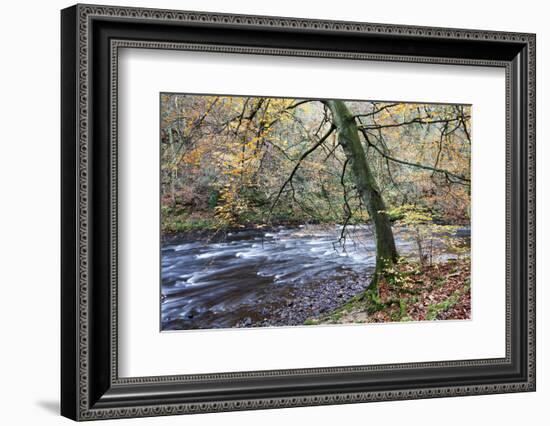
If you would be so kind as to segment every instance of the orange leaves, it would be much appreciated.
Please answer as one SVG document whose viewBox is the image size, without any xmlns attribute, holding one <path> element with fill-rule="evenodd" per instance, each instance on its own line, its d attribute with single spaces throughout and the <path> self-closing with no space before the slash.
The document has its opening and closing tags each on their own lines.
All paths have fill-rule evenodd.
<svg viewBox="0 0 550 426">
<path fill-rule="evenodd" d="M 331 117 L 320 101 L 301 103 L 302 99 L 162 94 L 161 99 L 161 153 L 163 190 L 177 193 L 194 191 L 208 201 L 209 214 L 215 214 L 226 223 L 238 221 L 253 209 L 268 210 L 272 198 L 292 171 L 297 161 L 329 128 Z M 433 171 L 435 166 L 467 180 L 470 176 L 470 106 L 393 102 L 345 101 L 352 113 L 357 115 L 357 124 L 365 128 L 373 146 L 363 140 L 369 162 L 389 209 L 404 204 L 423 204 L 434 208 L 448 219 L 465 221 L 469 214 L 470 195 L 468 186 L 451 183 L 444 173 Z M 341 221 L 344 192 L 341 181 L 342 169 L 345 160 L 335 134 L 303 161 L 292 182 L 282 194 L 280 211 L 295 218 L 301 212 L 320 220 Z M 350 176 L 343 176 L 354 221 L 364 222 L 368 216 L 357 196 L 357 190 Z M 411 163 L 430 166 L 432 170 L 412 167 Z M 404 161 L 393 163 L 387 156 Z"/>
</svg>

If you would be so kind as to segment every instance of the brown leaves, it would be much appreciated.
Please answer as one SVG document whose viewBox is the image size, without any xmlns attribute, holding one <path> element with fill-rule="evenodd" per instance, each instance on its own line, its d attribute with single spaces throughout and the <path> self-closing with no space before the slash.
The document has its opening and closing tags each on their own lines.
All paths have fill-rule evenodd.
<svg viewBox="0 0 550 426">
<path fill-rule="evenodd" d="M 392 268 L 391 272 L 378 283 L 378 299 L 357 302 L 344 308 L 338 316 L 330 315 L 326 318 L 327 323 L 392 322 L 442 320 L 458 320 L 469 319 L 471 315 L 470 284 L 470 261 L 469 259 L 435 264 L 420 269 L 418 264 L 413 262 L 400 263 Z"/>
<path fill-rule="evenodd" d="M 470 319 L 470 261 L 467 259 L 459 261 L 452 261 L 425 266 L 422 270 L 418 270 L 413 263 L 398 264 L 396 268 L 403 279 L 403 284 L 392 284 L 383 279 L 379 285 L 380 295 L 382 302 L 387 303 L 393 300 L 400 301 L 402 306 L 406 303 L 406 307 L 401 314 L 401 319 L 415 321 L 447 319 Z M 377 319 L 383 318 L 387 321 L 387 316 L 381 314 Z M 389 308 L 390 313 L 394 310 L 393 303 Z"/>
</svg>

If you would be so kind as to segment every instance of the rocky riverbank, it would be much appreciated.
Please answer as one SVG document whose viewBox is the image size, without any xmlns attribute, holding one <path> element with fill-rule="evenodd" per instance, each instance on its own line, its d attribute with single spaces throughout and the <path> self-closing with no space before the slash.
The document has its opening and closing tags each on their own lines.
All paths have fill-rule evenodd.
<svg viewBox="0 0 550 426">
<path fill-rule="evenodd" d="M 416 262 L 404 261 L 391 269 L 379 284 L 377 292 L 366 291 L 345 303 L 340 307 L 321 317 L 313 316 L 304 322 L 309 325 L 329 324 L 369 323 L 444 320 L 462 320 L 471 318 L 470 263 L 469 257 L 458 260 L 450 260 L 422 267 Z"/>
<path fill-rule="evenodd" d="M 356 274 L 351 271 L 346 277 L 334 278 L 322 281 L 317 280 L 308 284 L 292 286 L 284 300 L 275 300 L 271 301 L 264 299 L 261 304 L 265 304 L 258 317 L 254 316 L 245 317 L 237 323 L 235 327 L 258 327 L 303 325 L 308 319 L 321 317 L 339 308 L 367 289 L 370 282 L 369 276 Z"/>
<path fill-rule="evenodd" d="M 433 319 L 459 319 L 460 315 L 449 308 L 453 305 L 464 306 L 463 318 L 469 315 L 469 307 L 465 305 L 470 293 L 452 294 L 457 288 L 438 284 L 443 277 L 451 283 L 465 285 L 469 274 L 469 264 L 466 260 L 454 261 L 464 250 L 458 251 L 438 240 L 434 240 L 433 256 L 428 256 L 426 262 L 435 262 L 419 270 L 416 263 L 416 245 L 404 227 L 394 229 L 394 233 L 399 252 L 407 260 L 400 264 L 390 282 L 381 281 L 379 288 L 381 294 L 365 299 L 371 281 L 375 258 L 375 248 L 371 228 L 367 226 L 353 228 L 345 247 L 338 245 L 339 226 L 306 225 L 293 228 L 278 227 L 254 229 L 229 230 L 223 235 L 205 235 L 206 241 L 198 235 L 180 234 L 162 246 L 162 330 L 177 330 L 244 327 L 267 327 L 327 323 L 382 322 Z M 460 271 L 459 283 L 452 280 L 455 268 Z M 456 298 L 464 299 L 463 305 L 457 304 Z"/>
</svg>

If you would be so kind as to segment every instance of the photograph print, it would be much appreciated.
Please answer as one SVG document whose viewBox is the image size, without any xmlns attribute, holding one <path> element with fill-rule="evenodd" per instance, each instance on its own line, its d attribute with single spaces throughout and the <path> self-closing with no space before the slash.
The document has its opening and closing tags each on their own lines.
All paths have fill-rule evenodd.
<svg viewBox="0 0 550 426">
<path fill-rule="evenodd" d="M 201 94 L 160 93 L 160 152 L 161 276 L 160 305 L 161 331 L 435 321 L 471 319 L 470 252 L 472 105 L 368 100 L 310 99 Z"/>
</svg>

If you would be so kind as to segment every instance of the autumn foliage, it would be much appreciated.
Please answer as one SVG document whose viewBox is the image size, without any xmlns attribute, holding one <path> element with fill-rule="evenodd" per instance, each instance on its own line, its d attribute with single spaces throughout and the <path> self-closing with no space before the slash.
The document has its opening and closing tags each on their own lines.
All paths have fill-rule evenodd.
<svg viewBox="0 0 550 426">
<path fill-rule="evenodd" d="M 369 218 L 366 207 L 358 192 L 335 132 L 329 135 L 323 143 L 311 150 L 331 128 L 332 118 L 323 101 L 301 99 L 161 94 L 161 155 L 162 223 L 163 231 L 170 232 L 277 223 L 365 223 Z M 363 101 L 345 101 L 360 131 L 363 145 L 381 194 L 389 212 L 405 205 L 419 207 L 437 222 L 459 224 L 469 223 L 471 114 L 469 106 L 455 105 Z"/>
</svg>

